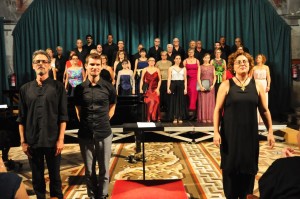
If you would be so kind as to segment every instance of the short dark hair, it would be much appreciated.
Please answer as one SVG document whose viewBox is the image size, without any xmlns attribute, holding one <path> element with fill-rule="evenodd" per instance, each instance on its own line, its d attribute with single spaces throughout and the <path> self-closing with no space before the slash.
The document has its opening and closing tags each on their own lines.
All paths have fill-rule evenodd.
<svg viewBox="0 0 300 199">
<path fill-rule="evenodd" d="M 146 49 L 145 48 L 141 48 L 139 52 L 140 54 L 140 52 L 144 52 L 147 53 Z"/>
<path fill-rule="evenodd" d="M 93 40 L 93 36 L 91 34 L 87 34 L 89 35 L 86 35 L 86 39 L 89 37 L 91 37 Z"/>
</svg>

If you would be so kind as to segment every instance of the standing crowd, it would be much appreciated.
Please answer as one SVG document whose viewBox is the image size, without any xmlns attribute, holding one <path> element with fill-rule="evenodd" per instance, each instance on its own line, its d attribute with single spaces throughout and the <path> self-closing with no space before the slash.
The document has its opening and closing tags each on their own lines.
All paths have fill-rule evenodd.
<svg viewBox="0 0 300 199">
<path fill-rule="evenodd" d="M 55 55 L 49 47 L 47 51 L 51 58 L 51 69 L 49 73 L 51 78 L 59 80 L 64 84 L 69 96 L 74 96 L 74 88 L 85 80 L 87 76 L 84 65 L 86 61 L 86 55 L 95 53 L 101 56 L 101 68 L 100 77 L 111 83 L 115 88 L 118 96 L 131 95 L 138 95 L 143 96 L 147 107 L 146 116 L 146 121 L 162 121 L 161 112 L 165 112 L 166 116 L 164 120 L 176 123 L 181 123 L 185 120 L 196 120 L 202 123 L 212 123 L 216 97 L 219 87 L 223 81 L 234 77 L 233 65 L 229 65 L 232 53 L 238 53 L 249 52 L 248 48 L 244 47 L 240 38 L 235 38 L 235 43 L 231 47 L 226 44 L 226 38 L 222 36 L 215 42 L 214 47 L 210 50 L 203 49 L 201 40 L 196 41 L 191 40 L 186 51 L 182 47 L 178 38 L 174 38 L 172 44 L 167 44 L 166 51 L 160 46 L 160 38 L 154 38 L 154 45 L 147 50 L 142 44 L 138 45 L 136 53 L 132 55 L 128 54 L 123 40 L 119 40 L 116 45 L 113 39 L 113 34 L 107 35 L 107 43 L 95 45 L 93 39 L 93 35 L 86 35 L 86 45 L 80 38 L 76 42 L 76 47 L 70 51 L 69 60 L 64 56 L 62 46 L 57 46 Z M 266 58 L 263 54 L 259 54 L 256 59 L 257 64 L 248 74 L 263 84 L 266 95 L 270 89 L 270 85 L 271 81 L 269 67 L 265 64 Z M 259 122 L 263 122 L 259 115 Z"/>
<path fill-rule="evenodd" d="M 74 97 L 77 116 L 79 123 L 78 137 L 80 149 L 85 168 L 85 173 L 88 197 L 93 198 L 104 199 L 108 197 L 109 174 L 109 162 L 111 154 L 112 133 L 109 120 L 113 117 L 117 103 L 117 96 L 132 95 L 143 95 L 147 110 L 147 121 L 161 121 L 161 111 L 168 112 L 168 119 L 175 123 L 183 123 L 184 119 L 196 120 L 203 123 L 214 123 L 214 143 L 220 148 L 224 193 L 227 198 L 244 198 L 253 192 L 255 176 L 258 170 L 259 141 L 258 136 L 258 123 L 262 120 L 267 128 L 269 145 L 273 148 L 275 141 L 273 135 L 271 115 L 268 108 L 266 95 L 270 88 L 271 81 L 269 68 L 265 65 L 266 57 L 260 53 L 256 58 L 256 66 L 253 58 L 242 44 L 240 38 L 235 38 L 235 45 L 231 48 L 226 44 L 223 36 L 216 42 L 213 50 L 204 50 L 200 41 L 190 41 L 189 48 L 186 53 L 179 44 L 178 38 L 173 38 L 173 44 L 167 44 L 167 51 L 160 48 L 160 38 L 154 38 L 154 46 L 149 49 L 148 54 L 142 44 L 138 44 L 138 52 L 130 57 L 126 51 L 123 40 L 114 45 L 112 35 L 108 35 L 106 44 L 94 46 L 92 35 L 86 35 L 87 42 L 84 46 L 81 40 L 77 40 L 77 47 L 70 52 L 69 60 L 64 58 L 62 46 L 56 48 L 57 53 L 54 57 L 52 49 L 34 51 L 32 58 L 32 67 L 36 74 L 36 79 L 23 85 L 20 90 L 19 114 L 18 119 L 22 150 L 28 157 L 32 173 L 32 183 L 38 199 L 45 198 L 46 188 L 44 176 L 44 159 L 46 160 L 50 179 L 50 198 L 63 198 L 60 175 L 61 152 L 64 147 L 64 134 L 68 120 L 67 103 L 67 95 Z M 97 178 L 96 163 L 99 169 Z"/>
</svg>

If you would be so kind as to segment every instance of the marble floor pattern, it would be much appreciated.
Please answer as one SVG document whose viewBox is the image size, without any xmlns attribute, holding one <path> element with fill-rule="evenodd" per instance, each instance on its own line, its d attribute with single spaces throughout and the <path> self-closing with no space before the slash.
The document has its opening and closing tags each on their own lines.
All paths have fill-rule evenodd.
<svg viewBox="0 0 300 199">
<path fill-rule="evenodd" d="M 147 160 L 146 165 L 146 179 L 182 179 L 187 193 L 190 198 L 199 199 L 205 198 L 209 199 L 224 198 L 222 184 L 221 171 L 219 167 L 220 159 L 219 149 L 210 142 L 193 143 L 177 142 L 151 142 L 145 144 L 145 148 Z M 66 144 L 62 154 L 61 173 L 63 185 L 62 188 L 66 199 L 79 199 L 88 198 L 86 192 L 86 187 L 84 181 L 84 170 L 78 144 Z M 110 183 L 109 192 L 111 193 L 115 181 L 119 179 L 142 179 L 142 163 L 138 162 L 134 164 L 128 163 L 127 156 L 134 153 L 135 144 L 131 143 L 113 143 L 112 148 L 112 157 L 110 161 Z M 259 171 L 256 178 L 254 194 L 259 195 L 257 183 L 259 179 L 273 161 L 281 157 L 281 150 L 288 145 L 284 143 L 276 143 L 275 149 L 270 149 L 264 140 L 260 144 Z M 9 158 L 19 162 L 23 163 L 23 169 L 18 173 L 22 178 L 27 190 L 31 194 L 30 198 L 35 198 L 31 182 L 31 173 L 26 155 L 21 151 L 20 147 L 13 147 L 9 154 Z M 45 169 L 45 177 L 47 185 L 47 189 L 49 192 L 49 179 L 47 171 Z M 295 146 L 291 146 L 297 151 L 300 152 Z"/>
</svg>

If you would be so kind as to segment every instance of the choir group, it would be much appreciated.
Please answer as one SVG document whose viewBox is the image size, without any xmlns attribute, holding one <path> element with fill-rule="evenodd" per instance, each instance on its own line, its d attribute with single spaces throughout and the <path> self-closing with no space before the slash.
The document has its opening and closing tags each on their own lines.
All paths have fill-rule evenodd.
<svg viewBox="0 0 300 199">
<path fill-rule="evenodd" d="M 91 53 L 95 53 L 101 55 L 102 68 L 101 77 L 114 85 L 119 96 L 130 95 L 143 95 L 145 103 L 147 104 L 147 121 L 161 121 L 161 111 L 167 113 L 166 120 L 175 123 L 181 123 L 185 119 L 196 120 L 203 123 L 211 123 L 213 119 L 213 111 L 215 104 L 215 97 L 221 82 L 234 76 L 233 67 L 227 65 L 230 55 L 235 52 L 250 52 L 243 44 L 240 38 L 235 38 L 235 44 L 231 47 L 226 44 L 225 36 L 221 36 L 215 43 L 213 50 L 207 50 L 202 47 L 202 42 L 191 40 L 187 52 L 182 48 L 178 38 L 174 38 L 172 44 L 168 44 L 165 50 L 160 46 L 160 38 L 154 38 L 154 45 L 147 51 L 142 44 L 138 44 L 137 53 L 130 56 L 125 49 L 124 41 L 120 40 L 116 45 L 113 41 L 113 34 L 107 35 L 107 43 L 103 44 L 94 45 L 92 35 L 87 35 L 85 46 L 80 38 L 76 41 L 76 47 L 70 52 L 69 61 L 64 57 L 62 46 L 56 48 L 57 54 L 54 56 L 50 47 L 47 51 L 51 58 L 51 66 L 50 77 L 63 82 L 69 95 L 73 96 L 74 88 L 85 80 L 86 76 L 84 66 L 86 56 Z M 260 81 L 263 85 L 267 94 L 270 88 L 271 81 L 269 67 L 265 65 L 266 58 L 263 54 L 259 54 L 256 58 L 257 65 L 250 72 L 250 76 Z"/>
</svg>

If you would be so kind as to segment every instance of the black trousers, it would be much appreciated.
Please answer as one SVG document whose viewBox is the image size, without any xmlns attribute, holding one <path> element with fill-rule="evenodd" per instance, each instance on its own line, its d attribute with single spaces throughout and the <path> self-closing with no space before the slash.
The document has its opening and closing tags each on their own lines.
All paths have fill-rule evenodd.
<svg viewBox="0 0 300 199">
<path fill-rule="evenodd" d="M 255 177 L 255 175 L 249 174 L 245 174 L 241 173 L 237 174 L 229 174 L 223 171 L 222 176 L 223 174 L 223 187 L 225 195 L 227 199 L 246 199 L 247 195 L 253 193 Z"/>
<path fill-rule="evenodd" d="M 46 195 L 46 187 L 44 175 L 44 159 L 46 160 L 50 181 L 50 196 L 52 197 L 56 197 L 60 199 L 63 199 L 62 188 L 62 184 L 60 174 L 60 168 L 61 154 L 55 156 L 56 149 L 55 147 L 51 148 L 42 147 L 40 148 L 30 148 L 30 151 L 32 158 L 29 158 L 29 161 L 32 172 L 32 181 L 33 187 L 37 197 L 37 199 L 44 199 L 46 198 L 45 193 Z"/>
</svg>

